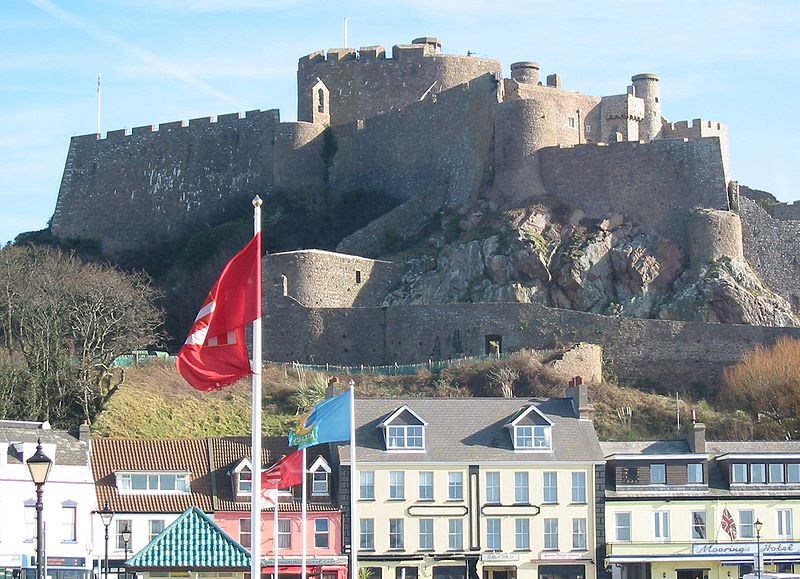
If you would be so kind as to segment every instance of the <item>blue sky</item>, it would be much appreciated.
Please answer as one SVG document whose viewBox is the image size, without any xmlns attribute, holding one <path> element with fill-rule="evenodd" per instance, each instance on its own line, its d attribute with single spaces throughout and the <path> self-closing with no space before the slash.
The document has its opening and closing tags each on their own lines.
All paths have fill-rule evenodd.
<svg viewBox="0 0 800 579">
<path fill-rule="evenodd" d="M 662 112 L 671 122 L 700 117 L 729 124 L 732 178 L 752 187 L 767 190 L 786 202 L 800 198 L 800 155 L 795 141 L 800 132 L 796 98 L 800 91 L 800 1 L 673 0 L 563 0 L 559 1 L 447 0 L 338 1 L 271 0 L 1 0 L 0 5 L 0 243 L 13 239 L 20 232 L 44 228 L 54 209 L 70 136 L 96 132 L 96 89 L 98 72 L 103 78 L 102 131 L 247 110 L 280 108 L 282 120 L 296 119 L 295 77 L 297 58 L 315 50 L 343 46 L 343 18 L 348 17 L 349 46 L 402 44 L 420 36 L 438 36 L 445 52 L 472 53 L 502 61 L 506 77 L 512 62 L 531 59 L 540 63 L 542 74 L 560 73 L 564 89 L 595 95 L 622 94 L 634 73 L 655 72 L 661 77 Z"/>
</svg>

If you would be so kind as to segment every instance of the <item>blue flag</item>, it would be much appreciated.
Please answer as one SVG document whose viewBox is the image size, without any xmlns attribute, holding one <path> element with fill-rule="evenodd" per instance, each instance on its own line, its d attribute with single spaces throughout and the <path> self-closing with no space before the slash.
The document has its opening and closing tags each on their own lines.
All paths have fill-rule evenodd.
<svg viewBox="0 0 800 579">
<path fill-rule="evenodd" d="M 324 400 L 316 405 L 311 412 L 305 415 L 297 428 L 289 433 L 288 439 L 291 446 L 296 446 L 301 449 L 323 443 L 330 442 L 348 441 L 350 437 L 350 412 L 351 390 L 347 390 L 337 396 Z"/>
</svg>

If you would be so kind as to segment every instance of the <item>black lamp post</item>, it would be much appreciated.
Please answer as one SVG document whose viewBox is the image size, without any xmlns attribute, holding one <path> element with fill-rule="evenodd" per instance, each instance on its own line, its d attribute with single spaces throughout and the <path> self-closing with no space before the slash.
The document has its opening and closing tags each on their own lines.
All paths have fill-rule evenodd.
<svg viewBox="0 0 800 579">
<path fill-rule="evenodd" d="M 106 502 L 103 509 L 99 512 L 102 523 L 105 529 L 105 541 L 104 564 L 104 579 L 108 579 L 109 566 L 108 557 L 109 527 L 112 521 L 114 513 L 110 510 L 108 503 Z"/>
<path fill-rule="evenodd" d="M 762 557 L 760 545 L 760 534 L 763 524 L 758 518 L 754 524 L 756 532 L 757 544 L 756 567 L 756 574 L 758 579 L 761 579 L 762 571 Z"/>
<path fill-rule="evenodd" d="M 43 509 L 43 487 L 47 480 L 53 462 L 44 454 L 40 440 L 38 440 L 36 452 L 26 461 L 32 479 L 36 487 L 36 518 L 37 530 L 36 553 L 36 567 L 37 579 L 45 579 L 45 555 L 44 532 Z"/>
<path fill-rule="evenodd" d="M 128 555 L 129 543 L 131 539 L 132 534 L 130 529 L 127 523 L 121 532 L 121 536 L 124 543 L 124 560 L 127 561 Z M 125 571 L 125 577 L 127 577 L 127 568 Z"/>
</svg>

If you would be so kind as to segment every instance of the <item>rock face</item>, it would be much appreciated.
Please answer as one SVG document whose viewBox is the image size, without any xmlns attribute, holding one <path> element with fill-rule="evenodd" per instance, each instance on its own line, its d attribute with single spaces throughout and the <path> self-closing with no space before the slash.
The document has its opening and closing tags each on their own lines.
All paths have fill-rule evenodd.
<svg viewBox="0 0 800 579">
<path fill-rule="evenodd" d="M 646 227 L 630 222 L 621 214 L 608 215 L 599 220 L 586 218 L 582 211 L 534 205 L 525 208 L 496 213 L 485 207 L 472 208 L 443 219 L 442 228 L 420 244 L 417 255 L 407 260 L 409 264 L 398 288 L 386 297 L 384 304 L 429 304 L 463 302 L 534 302 L 555 307 L 609 315 L 774 326 L 799 326 L 800 322 L 788 302 L 775 294 L 760 281 L 744 260 L 725 258 L 709 264 L 697 271 L 689 269 L 687 253 L 674 243 L 661 237 Z"/>
</svg>

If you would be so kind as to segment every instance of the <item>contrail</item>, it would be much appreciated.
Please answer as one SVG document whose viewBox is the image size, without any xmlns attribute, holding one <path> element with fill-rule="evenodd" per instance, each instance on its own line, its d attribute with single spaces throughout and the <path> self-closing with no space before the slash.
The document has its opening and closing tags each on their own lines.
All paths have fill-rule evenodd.
<svg viewBox="0 0 800 579">
<path fill-rule="evenodd" d="M 179 79 L 196 88 L 204 93 L 228 103 L 238 110 L 243 110 L 246 106 L 236 99 L 218 90 L 181 68 L 163 59 L 152 53 L 133 45 L 122 39 L 102 29 L 96 25 L 59 7 L 49 0 L 27 0 L 27 2 L 47 13 L 58 20 L 70 26 L 83 31 L 90 35 L 122 49 L 137 58 L 164 72 L 168 75 Z"/>
</svg>

